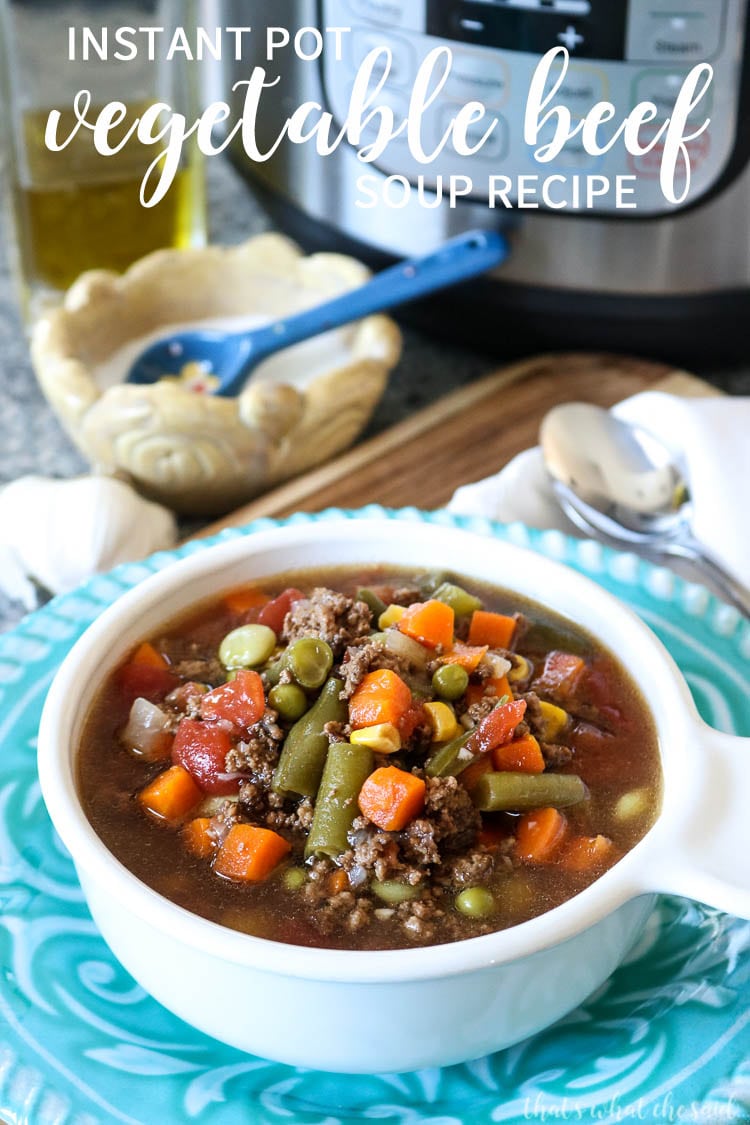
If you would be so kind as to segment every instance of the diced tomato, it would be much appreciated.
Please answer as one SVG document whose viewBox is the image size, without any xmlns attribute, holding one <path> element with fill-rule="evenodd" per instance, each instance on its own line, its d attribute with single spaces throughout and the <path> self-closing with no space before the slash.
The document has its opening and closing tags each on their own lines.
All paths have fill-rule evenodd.
<svg viewBox="0 0 750 1125">
<path fill-rule="evenodd" d="M 299 590 L 295 588 L 288 588 L 275 598 L 267 603 L 259 612 L 257 616 L 257 622 L 269 627 L 279 636 L 282 631 L 284 620 L 292 605 L 297 601 L 302 599 L 306 596 Z"/>
<path fill-rule="evenodd" d="M 182 720 L 177 728 L 172 749 L 172 761 L 189 772 L 200 787 L 206 792 L 217 795 L 236 793 L 239 787 L 239 779 L 226 778 L 226 757 L 233 744 L 228 731 L 214 724 L 186 718 Z"/>
<path fill-rule="evenodd" d="M 136 663 L 130 662 L 122 667 L 118 672 L 117 677 L 123 702 L 128 710 L 136 698 L 142 697 L 152 702 L 160 701 L 180 683 L 179 678 L 168 670 L 146 663 Z"/>
<path fill-rule="evenodd" d="M 547 654 L 542 674 L 535 683 L 543 693 L 548 692 L 554 696 L 563 700 L 569 698 L 578 686 L 586 667 L 585 663 L 581 657 L 562 651 L 556 650 Z"/>
<path fill-rule="evenodd" d="M 256 671 L 239 670 L 234 679 L 212 690 L 201 698 L 201 717 L 207 720 L 227 720 L 239 729 L 248 729 L 262 717 L 265 710 L 265 699 L 262 679 Z"/>
<path fill-rule="evenodd" d="M 497 707 L 482 721 L 466 743 L 467 748 L 474 754 L 484 754 L 507 742 L 512 738 L 516 728 L 523 719 L 527 705 L 525 700 L 513 700 L 503 705 Z"/>
<path fill-rule="evenodd" d="M 425 712 L 422 704 L 414 702 L 398 721 L 397 726 L 403 742 L 406 742 L 413 734 L 418 725 L 425 719 Z"/>
</svg>

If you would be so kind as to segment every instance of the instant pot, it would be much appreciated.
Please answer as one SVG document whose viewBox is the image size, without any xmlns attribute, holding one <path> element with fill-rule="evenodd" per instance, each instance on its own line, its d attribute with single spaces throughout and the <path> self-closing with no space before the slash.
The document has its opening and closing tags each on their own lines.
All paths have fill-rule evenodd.
<svg viewBox="0 0 750 1125">
<path fill-rule="evenodd" d="M 313 100 L 344 122 L 355 72 L 375 47 L 391 48 L 390 71 L 380 96 L 397 114 L 405 114 L 417 69 L 433 47 L 450 46 L 453 57 L 450 78 L 429 111 L 428 129 L 440 130 L 462 104 L 477 98 L 496 122 L 491 140 L 472 158 L 446 151 L 430 166 L 417 165 L 402 137 L 392 141 L 374 166 L 362 164 L 354 147 L 345 143 L 328 156 L 317 155 L 314 145 L 282 143 L 266 163 L 251 163 L 238 140 L 231 149 L 236 166 L 253 182 L 278 224 L 309 249 L 335 249 L 353 253 L 378 266 L 395 257 L 426 251 L 465 229 L 505 226 L 513 243 L 510 260 L 490 276 L 412 309 L 433 332 L 466 339 L 507 356 L 540 347 L 577 347 L 636 351 L 691 364 L 747 358 L 746 327 L 750 313 L 750 97 L 747 39 L 748 0 L 316 0 L 277 0 L 272 4 L 227 0 L 222 9 L 222 23 L 253 26 L 240 58 L 225 69 L 226 97 L 239 115 L 243 92 L 230 88 L 257 64 L 279 81 L 262 104 L 257 136 L 270 146 L 295 106 Z M 668 205 L 659 184 L 659 150 L 634 158 L 619 142 L 605 155 L 592 157 L 574 137 L 552 166 L 539 166 L 522 133 L 529 82 L 542 55 L 562 43 L 571 59 L 559 96 L 577 120 L 598 101 L 609 100 L 617 109 L 616 125 L 638 102 L 651 101 L 665 120 L 685 78 L 696 63 L 710 62 L 715 73 L 707 95 L 695 111 L 697 125 L 710 116 L 710 127 L 689 146 L 693 179 L 685 200 Z M 508 209 L 489 206 L 488 176 L 500 172 L 513 179 L 531 173 L 559 173 L 569 185 L 588 176 L 634 175 L 635 209 L 614 209 L 612 192 L 594 200 L 590 209 Z M 316 62 L 298 60 L 291 46 L 266 61 L 264 27 L 344 27 L 342 58 L 327 47 Z M 438 175 L 470 177 L 472 192 L 451 206 L 447 191 L 438 199 Z M 367 207 L 358 183 L 368 175 Z M 403 180 L 415 186 L 404 203 Z M 395 176 L 391 184 L 391 207 L 381 197 Z"/>
</svg>

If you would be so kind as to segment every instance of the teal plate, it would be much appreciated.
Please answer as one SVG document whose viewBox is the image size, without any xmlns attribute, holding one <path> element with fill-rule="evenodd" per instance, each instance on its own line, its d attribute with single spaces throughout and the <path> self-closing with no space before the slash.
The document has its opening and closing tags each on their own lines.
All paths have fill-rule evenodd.
<svg viewBox="0 0 750 1125">
<path fill-rule="evenodd" d="M 53 601 L 0 639 L 0 947 L 0 1116 L 11 1125 L 93 1125 L 97 1123 L 234 1125 L 295 1122 L 323 1125 L 368 1120 L 413 1125 L 479 1125 L 486 1122 L 588 1121 L 611 1125 L 629 1121 L 750 1123 L 750 924 L 684 900 L 662 898 L 637 949 L 602 988 L 569 1017 L 519 1046 L 465 1065 L 406 1074 L 346 1077 L 295 1069 L 242 1054 L 196 1032 L 148 997 L 115 961 L 90 920 L 71 861 L 55 835 L 40 797 L 35 761 L 35 740 L 43 700 L 52 676 L 73 642 L 104 608 L 147 575 L 213 543 L 278 524 L 265 520 L 116 569 Z M 353 520 L 374 515 L 460 526 L 524 545 L 586 573 L 633 607 L 667 645 L 686 676 L 704 718 L 721 729 L 750 736 L 750 626 L 702 590 L 642 562 L 560 534 L 412 510 L 387 513 L 373 507 L 354 512 L 294 516 L 289 522 L 311 522 L 343 515 Z"/>
</svg>

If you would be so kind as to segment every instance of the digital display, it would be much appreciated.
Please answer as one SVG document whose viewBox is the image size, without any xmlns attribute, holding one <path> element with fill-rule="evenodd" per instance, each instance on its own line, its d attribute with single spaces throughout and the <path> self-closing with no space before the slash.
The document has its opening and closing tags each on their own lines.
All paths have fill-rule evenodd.
<svg viewBox="0 0 750 1125">
<path fill-rule="evenodd" d="M 458 0 L 427 0 L 427 34 L 449 40 L 540 55 L 557 46 L 565 46 L 573 57 L 623 60 L 626 56 L 627 15 L 627 0 L 608 0 L 595 4 L 587 0 Z"/>
</svg>

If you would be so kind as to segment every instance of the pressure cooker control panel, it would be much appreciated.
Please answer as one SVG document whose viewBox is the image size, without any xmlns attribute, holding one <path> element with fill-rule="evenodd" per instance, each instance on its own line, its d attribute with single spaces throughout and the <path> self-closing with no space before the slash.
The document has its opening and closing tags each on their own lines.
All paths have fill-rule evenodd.
<svg viewBox="0 0 750 1125">
<path fill-rule="evenodd" d="M 611 125 L 601 125 L 598 136 L 603 143 L 635 105 L 646 100 L 656 104 L 660 116 L 651 126 L 654 130 L 671 112 L 685 77 L 696 63 L 710 62 L 714 69 L 712 85 L 694 112 L 696 127 L 710 116 L 710 126 L 689 145 L 692 178 L 688 204 L 702 198 L 719 180 L 735 148 L 739 112 L 741 68 L 748 0 L 406 0 L 321 0 L 324 25 L 351 27 L 346 63 L 324 56 L 324 83 L 330 107 L 340 121 L 346 118 L 354 75 L 365 57 L 376 47 L 391 49 L 390 71 L 377 101 L 390 105 L 399 119 L 406 116 L 416 71 L 435 46 L 449 46 L 454 57 L 449 80 L 424 117 L 425 146 L 442 136 L 451 117 L 469 100 L 479 100 L 487 107 L 487 116 L 476 125 L 476 140 L 485 134 L 490 119 L 497 122 L 491 137 L 473 157 L 460 157 L 447 147 L 431 165 L 420 164 L 412 156 L 403 135 L 392 140 L 376 164 L 381 173 L 404 175 L 414 183 L 454 175 L 468 175 L 479 196 L 493 174 L 563 176 L 572 197 L 576 172 L 610 177 L 637 175 L 634 217 L 669 211 L 659 183 L 661 153 L 658 146 L 645 156 L 631 156 L 620 140 L 605 155 L 591 156 L 574 136 L 552 164 L 537 162 L 523 135 L 526 100 L 532 76 L 541 57 L 554 46 L 565 45 L 571 62 L 555 102 L 568 106 L 576 122 L 599 101 L 610 101 L 618 111 Z M 596 205 L 601 212 L 615 209 L 614 192 Z"/>
</svg>

